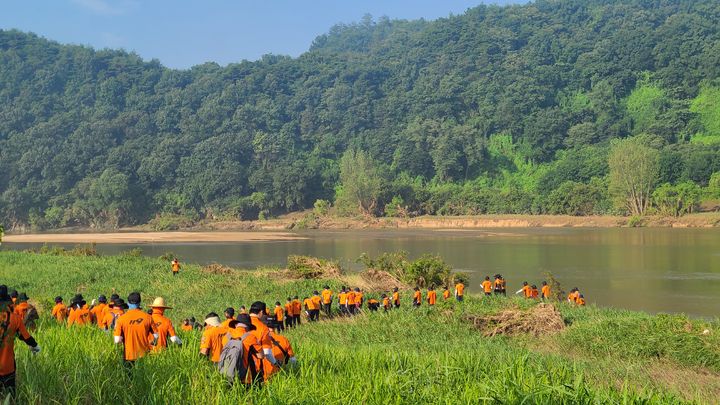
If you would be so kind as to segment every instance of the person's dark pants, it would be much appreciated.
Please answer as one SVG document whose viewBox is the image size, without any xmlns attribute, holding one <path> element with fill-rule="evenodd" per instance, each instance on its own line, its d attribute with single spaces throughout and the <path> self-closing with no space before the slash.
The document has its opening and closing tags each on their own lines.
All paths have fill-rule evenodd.
<svg viewBox="0 0 720 405">
<path fill-rule="evenodd" d="M 413 305 L 415 307 L 420 307 L 421 304 L 418 302 L 414 302 Z"/>
<path fill-rule="evenodd" d="M 394 305 L 395 308 L 400 308 L 400 304 L 399 302 L 395 302 Z"/>
<path fill-rule="evenodd" d="M 369 310 L 374 312 L 378 310 L 378 304 L 370 304 L 369 306 Z"/>
<path fill-rule="evenodd" d="M 486 292 L 485 295 L 486 296 L 490 296 L 493 295 L 489 292 Z"/>
<path fill-rule="evenodd" d="M 285 319 L 285 327 L 287 328 L 291 328 L 292 326 L 293 317 L 292 315 L 288 315 Z"/>
<path fill-rule="evenodd" d="M 293 323 L 294 326 L 299 326 L 301 323 L 301 315 L 294 315 L 293 318 L 294 318 Z"/>
<path fill-rule="evenodd" d="M 9 394 L 13 398 L 15 397 L 16 389 L 16 373 L 14 372 L 4 376 L 0 376 L 0 390 L 4 396 Z M 1 400 L 5 398 L 0 398 Z"/>
<path fill-rule="evenodd" d="M 319 319 L 320 314 L 320 310 L 318 309 L 314 310 L 310 310 L 310 321 L 318 321 Z"/>
<path fill-rule="evenodd" d="M 278 329 L 279 331 L 283 331 L 285 329 L 284 326 L 283 322 L 281 321 L 279 322 L 278 323 Z"/>
<path fill-rule="evenodd" d="M 457 301 L 460 302 L 464 301 L 463 300 L 463 296 L 462 295 L 458 295 L 457 297 Z"/>
<path fill-rule="evenodd" d="M 179 272 L 174 271 L 172 272 L 173 276 L 176 276 Z"/>
<path fill-rule="evenodd" d="M 328 317 L 332 317 L 332 314 L 331 303 L 327 303 L 322 305 L 325 313 Z"/>
</svg>

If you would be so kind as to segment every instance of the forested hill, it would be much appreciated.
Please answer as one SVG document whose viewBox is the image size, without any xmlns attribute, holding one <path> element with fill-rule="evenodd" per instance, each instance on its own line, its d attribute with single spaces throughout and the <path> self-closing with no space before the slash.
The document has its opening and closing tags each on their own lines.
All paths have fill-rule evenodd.
<svg viewBox="0 0 720 405">
<path fill-rule="evenodd" d="M 141 223 L 160 215 L 249 218 L 308 208 L 319 198 L 377 215 L 511 213 L 602 213 L 620 209 L 608 194 L 608 153 L 613 138 L 639 137 L 658 152 L 660 167 L 655 185 L 692 183 L 705 188 L 720 165 L 720 2 L 713 0 L 547 0 L 521 6 L 478 6 L 461 15 L 429 22 L 362 19 L 358 24 L 334 26 L 298 58 L 272 56 L 222 67 L 211 62 L 185 70 L 173 70 L 126 52 L 64 45 L 14 30 L 0 31 L 0 221 L 7 227 L 31 225 L 37 228 L 71 225 L 110 226 Z M 352 181 L 370 179 L 362 186 L 374 193 L 370 202 L 356 201 Z"/>
</svg>

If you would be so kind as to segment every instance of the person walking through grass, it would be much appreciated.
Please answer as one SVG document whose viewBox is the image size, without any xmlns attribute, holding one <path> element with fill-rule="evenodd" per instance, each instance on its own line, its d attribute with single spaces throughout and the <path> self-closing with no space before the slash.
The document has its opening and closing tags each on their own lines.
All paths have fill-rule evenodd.
<svg viewBox="0 0 720 405">
<path fill-rule="evenodd" d="M 75 325 L 76 326 L 86 325 L 91 323 L 91 315 L 89 310 L 86 305 L 86 302 L 81 294 L 76 294 L 71 303 L 70 311 L 68 317 L 68 327 Z"/>
<path fill-rule="evenodd" d="M 55 298 L 55 304 L 52 310 L 51 315 L 56 319 L 58 323 L 62 323 L 66 322 L 67 318 L 67 314 L 68 310 L 66 305 L 63 303 L 63 299 L 60 295 Z"/>
<path fill-rule="evenodd" d="M 427 296 L 428 306 L 432 306 L 436 305 L 437 295 L 434 284 L 433 286 L 432 284 L 428 289 Z"/>
<path fill-rule="evenodd" d="M 551 299 L 551 289 L 549 285 L 548 285 L 546 281 L 542 281 L 541 293 L 541 297 L 543 301 Z"/>
<path fill-rule="evenodd" d="M 171 263 L 171 268 L 173 276 L 174 276 L 178 275 L 181 268 L 181 266 L 177 258 L 174 258 L 172 262 Z"/>
<path fill-rule="evenodd" d="M 14 398 L 16 390 L 16 366 L 14 348 L 15 337 L 17 337 L 29 346 L 32 353 L 35 354 L 39 352 L 40 348 L 36 341 L 29 333 L 25 327 L 23 320 L 18 314 L 13 311 L 12 299 L 9 295 L 7 286 L 0 284 L 0 388 L 4 394 Z"/>
<path fill-rule="evenodd" d="M 165 349 L 168 345 L 168 340 L 181 347 L 182 341 L 177 335 L 170 319 L 164 316 L 164 312 L 168 309 L 173 309 L 165 304 L 165 300 L 161 297 L 157 297 L 150 306 L 152 313 L 151 317 L 157 332 L 157 339 L 152 349 L 155 352 Z M 148 336 L 150 342 L 153 342 L 153 335 Z"/>
<path fill-rule="evenodd" d="M 465 286 L 463 282 L 459 280 L 455 287 L 455 294 L 454 292 L 455 297 L 458 302 L 462 302 L 464 298 L 464 292 Z"/>
<path fill-rule="evenodd" d="M 330 318 L 332 317 L 332 309 L 331 311 L 333 296 L 333 292 L 328 285 L 325 285 L 323 290 L 321 294 L 322 296 L 322 303 L 323 309 L 327 317 Z"/>
<path fill-rule="evenodd" d="M 220 359 L 220 355 L 223 347 L 222 340 L 228 330 L 223 327 L 217 314 L 212 312 L 205 317 L 205 330 L 203 331 L 200 343 L 200 354 L 205 357 L 209 358 L 211 362 L 217 364 Z"/>
<path fill-rule="evenodd" d="M 125 366 L 132 366 L 134 362 L 143 357 L 150 351 L 153 342 L 149 342 L 148 336 L 152 335 L 156 342 L 158 338 L 158 331 L 152 320 L 152 317 L 140 308 L 141 300 L 140 292 L 132 292 L 128 297 L 127 301 L 129 309 L 121 316 L 117 319 L 113 335 L 115 344 L 123 344 L 123 358 Z"/>
<path fill-rule="evenodd" d="M 493 284 L 490 280 L 489 276 L 486 276 L 484 281 L 481 283 L 485 296 L 489 296 L 492 294 L 493 288 Z"/>
<path fill-rule="evenodd" d="M 414 289 L 413 298 L 413 306 L 415 307 L 419 307 L 421 306 L 422 296 L 419 287 L 416 286 Z"/>
</svg>

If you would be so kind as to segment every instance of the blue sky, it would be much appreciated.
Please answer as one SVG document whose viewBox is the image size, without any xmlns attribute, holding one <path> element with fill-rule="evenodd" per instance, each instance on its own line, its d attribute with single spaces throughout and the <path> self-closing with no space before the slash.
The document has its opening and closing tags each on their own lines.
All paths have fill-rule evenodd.
<svg viewBox="0 0 720 405">
<path fill-rule="evenodd" d="M 120 48 L 136 52 L 145 59 L 159 59 L 164 65 L 175 68 L 185 68 L 212 60 L 223 65 L 245 59 L 254 60 L 267 53 L 297 56 L 307 50 L 314 38 L 326 32 L 333 24 L 359 21 L 366 12 L 376 18 L 383 16 L 402 19 L 434 19 L 460 13 L 483 2 L 500 4 L 521 2 L 517 0 L 297 0 L 208 0 L 202 1 L 170 0 L 6 0 L 0 13 L 0 28 L 29 31 L 58 42 L 87 45 L 97 48 Z"/>
</svg>

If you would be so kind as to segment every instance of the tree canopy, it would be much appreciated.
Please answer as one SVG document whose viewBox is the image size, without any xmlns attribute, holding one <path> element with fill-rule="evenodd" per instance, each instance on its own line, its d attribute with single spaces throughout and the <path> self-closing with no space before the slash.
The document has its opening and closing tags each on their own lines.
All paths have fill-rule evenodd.
<svg viewBox="0 0 720 405">
<path fill-rule="evenodd" d="M 357 151 L 383 175 L 382 188 L 371 210 L 379 215 L 394 198 L 412 213 L 608 213 L 608 156 L 611 140 L 635 136 L 652 139 L 659 154 L 658 184 L 679 184 L 689 181 L 704 187 L 720 167 L 720 3 L 713 0 L 540 0 L 526 5 L 473 7 L 463 14 L 433 21 L 411 21 L 365 18 L 359 23 L 335 26 L 315 40 L 307 52 L 296 58 L 272 55 L 223 67 L 211 62 L 185 70 L 174 70 L 123 51 L 64 45 L 16 30 L 0 30 L 0 214 L 7 227 L 80 225 L 115 226 L 145 222 L 160 214 L 211 218 L 221 216 L 247 218 L 308 208 L 317 200 L 333 201 L 341 181 L 341 158 L 348 150 Z M 592 199 L 566 199 L 562 193 L 590 192 Z"/>
</svg>

